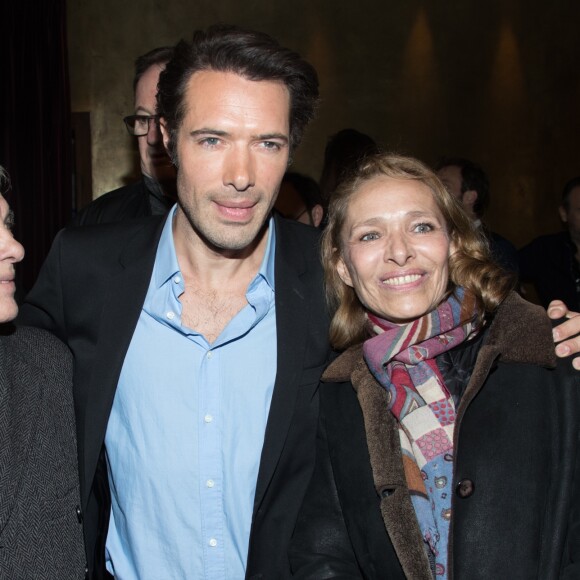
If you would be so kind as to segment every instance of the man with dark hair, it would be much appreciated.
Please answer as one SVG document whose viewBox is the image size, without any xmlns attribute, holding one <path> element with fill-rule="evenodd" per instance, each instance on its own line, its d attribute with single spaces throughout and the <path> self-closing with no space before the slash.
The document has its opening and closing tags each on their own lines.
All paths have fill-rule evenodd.
<svg viewBox="0 0 580 580">
<path fill-rule="evenodd" d="M 358 165 L 366 157 L 379 153 L 380 147 L 371 136 L 352 128 L 346 128 L 329 137 L 324 154 L 324 162 L 319 183 L 323 198 L 327 206 L 333 193 L 337 187 Z"/>
<path fill-rule="evenodd" d="M 567 182 L 563 190 L 559 213 L 566 230 L 558 233 L 540 236 L 518 251 L 520 271 L 521 282 L 531 282 L 534 286 L 541 304 L 545 307 L 554 299 L 561 299 L 571 308 L 577 311 L 580 307 L 580 231 L 580 177 L 575 177 Z"/>
<path fill-rule="evenodd" d="M 463 207 L 472 220 L 475 226 L 481 228 L 489 243 L 492 255 L 497 263 L 507 271 L 517 275 L 518 271 L 517 251 L 511 242 L 500 235 L 488 229 L 482 220 L 490 201 L 489 180 L 481 167 L 468 159 L 457 157 L 449 157 L 442 160 L 437 167 L 437 174 L 449 192 L 462 202 Z"/>
<path fill-rule="evenodd" d="M 92 579 L 106 577 L 106 572 L 120 578 L 287 578 L 290 574 L 286 550 L 313 465 L 319 377 L 329 358 L 328 317 L 323 295 L 317 231 L 271 213 L 292 150 L 297 146 L 318 100 L 318 79 L 313 67 L 266 35 L 224 26 L 196 32 L 191 43 L 180 42 L 159 80 L 158 109 L 164 142 L 178 168 L 178 203 L 166 218 L 152 218 L 101 228 L 70 228 L 58 236 L 36 284 L 22 309 L 21 322 L 48 328 L 68 344 L 74 355 L 81 491 L 89 566 Z"/>
<path fill-rule="evenodd" d="M 274 208 L 284 217 L 295 220 L 308 225 L 319 227 L 324 217 L 324 211 L 323 202 L 319 187 L 315 180 L 308 176 L 295 172 L 286 172 L 283 178 Z"/>
<path fill-rule="evenodd" d="M 116 222 L 143 216 L 164 215 L 176 201 L 175 186 L 175 169 L 168 156 L 163 145 L 156 112 L 156 97 L 159 75 L 173 55 L 173 47 L 159 47 L 137 58 L 135 65 L 135 74 L 133 84 L 135 106 L 133 115 L 125 117 L 124 121 L 129 133 L 137 138 L 142 179 L 134 184 L 128 185 L 102 195 L 85 207 L 73 220 L 73 225 Z"/>
</svg>

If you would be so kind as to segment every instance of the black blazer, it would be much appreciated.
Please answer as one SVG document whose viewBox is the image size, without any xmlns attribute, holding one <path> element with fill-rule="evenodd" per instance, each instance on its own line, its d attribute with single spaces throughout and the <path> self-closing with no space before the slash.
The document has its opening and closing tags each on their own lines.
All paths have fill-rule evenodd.
<svg viewBox="0 0 580 580">
<path fill-rule="evenodd" d="M 66 347 L 47 332 L 31 328 L 14 329 L 3 325 L 0 338 L 0 578 L 14 580 L 79 580 L 85 575 L 85 559 L 82 530 L 77 512 L 80 504 L 72 391 L 72 359 Z"/>
<path fill-rule="evenodd" d="M 104 573 L 104 547 L 110 504 L 105 462 L 102 458 L 103 442 L 119 376 L 147 292 L 158 243 L 165 218 L 152 217 L 123 223 L 70 229 L 58 234 L 36 284 L 21 309 L 20 322 L 49 329 L 69 345 L 74 357 L 74 388 L 78 435 L 80 480 L 88 561 L 96 579 Z M 330 355 L 327 337 L 328 318 L 322 290 L 322 274 L 318 254 L 318 232 L 312 228 L 277 217 L 275 269 L 278 367 L 257 482 L 247 570 L 247 578 L 285 578 L 288 574 L 287 548 L 299 506 L 313 467 L 315 428 L 318 410 L 317 387 L 319 378 Z"/>
</svg>

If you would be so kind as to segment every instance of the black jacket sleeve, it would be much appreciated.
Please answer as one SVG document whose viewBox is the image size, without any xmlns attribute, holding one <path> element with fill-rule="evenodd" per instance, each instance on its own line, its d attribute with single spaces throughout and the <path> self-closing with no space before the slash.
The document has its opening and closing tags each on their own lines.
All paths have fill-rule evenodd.
<svg viewBox="0 0 580 580">
<path fill-rule="evenodd" d="M 67 339 L 64 326 L 64 308 L 61 281 L 62 277 L 61 268 L 61 248 L 64 229 L 56 237 L 48 256 L 43 265 L 36 282 L 20 309 L 17 321 L 17 325 L 26 325 L 44 329 L 51 332 L 66 343 Z"/>
<path fill-rule="evenodd" d="M 349 537 L 343 516 L 332 468 L 326 432 L 324 415 L 322 411 L 320 418 L 317 437 L 316 462 L 312 478 L 299 515 L 290 548 L 289 554 L 293 577 L 303 580 L 349 579 L 362 578 Z"/>
</svg>

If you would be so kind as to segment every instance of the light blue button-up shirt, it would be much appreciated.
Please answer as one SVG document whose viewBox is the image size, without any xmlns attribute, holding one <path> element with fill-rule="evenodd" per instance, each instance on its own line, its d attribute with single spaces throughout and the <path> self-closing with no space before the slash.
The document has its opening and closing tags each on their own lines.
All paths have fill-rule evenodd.
<svg viewBox="0 0 580 580">
<path fill-rule="evenodd" d="M 271 219 L 265 255 L 260 270 L 247 289 L 247 305 L 233 318 L 214 343 L 210 345 L 203 336 L 181 325 L 181 305 L 178 298 L 185 290 L 175 251 L 172 232 L 174 209 L 170 213 L 160 240 L 149 288 L 139 320 L 124 362 L 107 428 L 105 441 L 112 501 L 111 515 L 106 547 L 107 569 L 119 579 L 208 579 L 242 579 L 245 572 L 255 490 L 266 425 L 275 379 L 277 358 L 274 289 L 275 229 Z"/>
</svg>

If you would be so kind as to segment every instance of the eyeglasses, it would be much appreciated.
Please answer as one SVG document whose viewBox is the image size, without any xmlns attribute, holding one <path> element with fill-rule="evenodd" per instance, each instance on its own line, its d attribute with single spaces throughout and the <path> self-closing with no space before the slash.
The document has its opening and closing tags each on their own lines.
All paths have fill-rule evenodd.
<svg viewBox="0 0 580 580">
<path fill-rule="evenodd" d="M 131 115 L 125 117 L 123 120 L 130 135 L 137 136 L 144 136 L 148 134 L 151 120 L 158 123 L 159 115 L 152 115 L 148 116 L 144 115 Z"/>
</svg>

